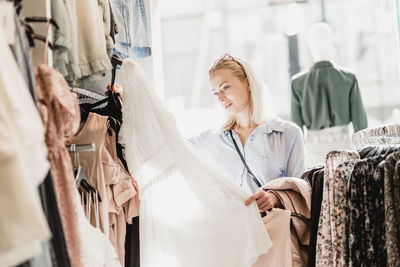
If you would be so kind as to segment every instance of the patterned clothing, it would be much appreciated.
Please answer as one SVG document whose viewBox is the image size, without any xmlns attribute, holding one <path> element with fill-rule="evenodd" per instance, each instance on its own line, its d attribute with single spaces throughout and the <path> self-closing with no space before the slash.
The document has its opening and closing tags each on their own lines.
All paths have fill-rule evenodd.
<svg viewBox="0 0 400 267">
<path fill-rule="evenodd" d="M 348 224 L 348 205 L 346 195 L 348 183 L 356 161 L 345 162 L 338 165 L 335 172 L 333 185 L 334 195 L 334 203 L 333 207 L 334 215 L 334 229 L 337 230 L 332 232 L 333 258 L 333 265 L 342 267 L 348 265 L 346 264 L 347 252 L 347 238 L 346 227 Z"/>
<path fill-rule="evenodd" d="M 397 147 L 371 148 L 361 150 L 360 154 L 364 159 L 360 160 L 360 156 L 354 152 L 332 151 L 327 155 L 324 172 L 323 193 L 321 209 L 319 219 L 317 241 L 317 249 L 315 258 L 316 266 L 397 266 L 400 261 L 400 156 L 400 151 Z M 315 266 L 312 255 L 313 229 L 311 224 L 310 250 L 308 266 Z M 314 175 L 319 172 L 313 170 L 307 176 Z M 316 189 L 312 180 L 313 194 Z M 315 205 L 313 196 L 313 205 Z"/>
<path fill-rule="evenodd" d="M 349 201 L 349 237 L 348 266 L 386 266 L 384 214 L 383 181 L 383 165 L 379 164 L 384 158 L 378 155 L 378 157 L 367 159 L 356 163 L 351 177 L 348 195 Z"/>
<path fill-rule="evenodd" d="M 385 213 L 386 237 L 386 241 L 387 253 L 388 259 L 387 266 L 397 266 L 400 261 L 400 231 L 399 227 L 400 219 L 400 152 L 396 152 L 389 156 L 388 157 L 384 166 L 384 191 Z"/>
<path fill-rule="evenodd" d="M 333 243 L 336 242 L 336 236 L 332 234 L 336 231 L 335 213 L 334 206 L 335 181 L 334 177 L 335 171 L 339 164 L 348 161 L 355 160 L 359 158 L 358 154 L 354 152 L 340 151 L 330 151 L 326 157 L 326 162 L 324 172 L 324 182 L 323 197 L 318 227 L 316 259 L 316 266 L 334 266 L 334 247 Z"/>
</svg>

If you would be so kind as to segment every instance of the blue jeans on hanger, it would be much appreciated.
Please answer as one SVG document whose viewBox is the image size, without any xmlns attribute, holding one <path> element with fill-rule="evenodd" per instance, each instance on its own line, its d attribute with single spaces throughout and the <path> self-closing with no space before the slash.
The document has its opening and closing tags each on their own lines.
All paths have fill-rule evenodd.
<svg viewBox="0 0 400 267">
<path fill-rule="evenodd" d="M 149 40 L 148 24 L 144 2 L 143 0 L 111 0 L 110 2 L 113 10 L 116 22 L 118 26 L 118 34 L 115 35 L 116 41 L 114 51 L 121 59 L 130 58 L 134 59 L 147 57 L 151 55 L 151 48 Z"/>
</svg>

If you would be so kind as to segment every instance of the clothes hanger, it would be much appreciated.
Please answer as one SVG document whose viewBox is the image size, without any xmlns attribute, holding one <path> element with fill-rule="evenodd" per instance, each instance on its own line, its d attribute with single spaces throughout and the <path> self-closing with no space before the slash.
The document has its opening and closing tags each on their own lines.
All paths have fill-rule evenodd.
<svg viewBox="0 0 400 267">
<path fill-rule="evenodd" d="M 55 20 L 52 18 L 42 17 L 36 16 L 32 16 L 34 17 L 25 17 L 24 21 L 28 23 L 35 22 L 43 22 L 52 24 L 58 31 L 59 27 Z"/>
<path fill-rule="evenodd" d="M 99 228 L 100 226 L 100 222 L 99 205 L 98 197 L 98 193 L 97 190 L 93 199 L 94 201 L 94 206 L 95 223 L 96 228 Z"/>
<path fill-rule="evenodd" d="M 387 125 L 371 129 L 365 129 L 357 132 L 353 134 L 352 139 L 353 144 L 355 145 L 358 150 L 362 149 L 366 146 L 374 146 L 381 147 L 396 146 L 400 145 L 400 124 L 395 124 L 393 125 Z"/>
<path fill-rule="evenodd" d="M 39 40 L 43 42 L 48 44 L 49 48 L 53 50 L 53 44 L 48 40 L 47 40 L 46 36 L 40 35 L 41 34 L 36 34 L 31 26 L 25 22 L 22 22 L 23 27 L 24 26 L 26 34 L 28 38 L 28 40 L 30 47 L 34 47 L 35 45 L 34 40 Z"/>
<path fill-rule="evenodd" d="M 14 1 L 14 6 L 16 14 L 19 16 L 22 8 L 22 0 L 14 0 L 13 3 Z"/>
<path fill-rule="evenodd" d="M 117 133 L 118 133 L 122 123 L 122 102 L 120 98 L 120 94 L 116 93 L 111 90 L 109 90 L 105 99 L 99 101 L 92 104 L 84 104 L 80 105 L 81 107 L 82 115 L 83 119 L 87 118 L 89 112 L 93 112 L 98 114 L 107 116 L 109 117 L 108 122 L 110 127 Z M 111 89 L 113 86 L 115 81 L 116 71 L 118 67 L 122 64 L 122 60 L 118 56 L 114 54 L 111 59 L 111 62 L 113 66 L 112 72 L 111 83 Z M 106 107 L 100 108 L 95 108 L 105 103 L 107 103 Z"/>
<path fill-rule="evenodd" d="M 113 102 L 115 102 L 115 105 L 122 108 L 122 104 L 120 99 L 119 97 L 119 93 L 115 93 L 111 90 L 110 89 L 107 93 L 108 97 L 107 98 L 92 104 L 87 107 L 90 109 L 92 109 L 110 100 L 110 96 L 111 97 Z M 111 88 L 112 88 L 115 82 L 116 72 L 118 66 L 122 65 L 122 59 L 121 59 L 115 54 L 114 53 L 111 59 L 111 64 L 113 65 L 111 81 Z"/>
<path fill-rule="evenodd" d="M 113 96 L 109 95 L 105 100 L 102 100 L 93 104 L 80 104 L 81 114 L 81 120 L 83 121 L 87 120 L 87 118 L 90 112 L 93 112 L 104 116 L 108 116 L 108 123 L 111 128 L 113 128 L 116 133 L 118 133 L 122 123 L 122 114 L 121 107 L 118 103 L 119 100 L 115 100 L 115 98 L 120 98 L 118 93 Z M 96 108 L 98 109 L 93 108 L 93 105 L 97 106 L 106 103 L 108 104 L 102 108 Z"/>
<path fill-rule="evenodd" d="M 74 165 L 76 166 L 74 169 L 75 181 L 76 179 L 76 185 L 78 189 L 82 189 L 91 194 L 96 193 L 97 191 L 90 183 L 88 177 L 86 173 L 83 169 L 80 164 L 79 156 L 79 152 L 89 151 L 93 151 L 95 150 L 91 150 L 95 148 L 94 143 L 87 145 L 81 145 L 81 149 L 77 151 L 76 144 L 72 144 L 69 148 L 69 151 L 74 153 Z M 101 200 L 100 195 L 97 194 L 99 202 L 101 202 Z"/>
<path fill-rule="evenodd" d="M 106 96 L 91 91 L 86 89 L 76 87 L 72 87 L 71 90 L 71 91 L 79 94 L 80 95 L 89 97 L 93 99 L 100 100 L 102 100 L 106 98 Z"/>
<path fill-rule="evenodd" d="M 360 158 L 364 158 L 367 157 L 368 154 L 376 148 L 373 146 L 368 146 L 362 149 L 358 152 L 360 156 Z"/>
<path fill-rule="evenodd" d="M 111 88 L 113 87 L 115 80 L 116 74 L 116 70 L 118 66 L 121 66 L 123 61 L 122 60 L 118 55 L 114 54 L 113 54 L 111 59 L 111 63 L 113 66 L 111 82 Z"/>
<path fill-rule="evenodd" d="M 113 54 L 111 60 L 111 64 L 113 65 L 111 81 L 111 88 L 112 88 L 115 82 L 116 72 L 117 67 L 121 65 L 122 64 L 122 60 L 115 54 Z M 88 106 L 91 109 L 102 104 L 107 102 L 107 98 L 102 100 L 101 100 Z M 111 90 L 110 89 L 107 93 L 109 98 L 110 95 L 115 96 L 117 96 L 119 100 L 117 101 L 120 102 L 119 95 L 119 93 L 115 93 Z"/>
</svg>

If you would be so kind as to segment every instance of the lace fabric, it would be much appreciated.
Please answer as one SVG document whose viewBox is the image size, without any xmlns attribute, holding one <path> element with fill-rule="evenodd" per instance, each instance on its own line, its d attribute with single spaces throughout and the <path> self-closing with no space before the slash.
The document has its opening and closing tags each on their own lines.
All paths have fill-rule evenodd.
<svg viewBox="0 0 400 267">
<path fill-rule="evenodd" d="M 123 63 L 121 71 L 121 83 L 124 88 L 123 123 L 120 132 L 120 142 L 125 148 L 125 154 L 129 169 L 138 183 L 140 191 L 140 231 L 141 243 L 140 258 L 142 267 L 165 266 L 231 266 L 236 267 L 250 266 L 262 254 L 266 253 L 271 246 L 271 241 L 264 227 L 255 202 L 248 207 L 243 204 L 248 196 L 215 169 L 204 162 L 189 150 L 177 128 L 173 118 L 156 96 L 140 65 L 127 58 Z"/>
<path fill-rule="evenodd" d="M 99 229 L 92 226 L 86 218 L 82 208 L 77 209 L 79 226 L 79 230 L 82 241 L 82 250 L 84 266 L 87 267 L 97 267 L 101 266 L 114 267 L 122 267 L 118 259 L 117 254 L 114 248 L 106 236 Z M 80 205 L 79 194 L 76 192 L 74 201 L 76 205 Z"/>
</svg>

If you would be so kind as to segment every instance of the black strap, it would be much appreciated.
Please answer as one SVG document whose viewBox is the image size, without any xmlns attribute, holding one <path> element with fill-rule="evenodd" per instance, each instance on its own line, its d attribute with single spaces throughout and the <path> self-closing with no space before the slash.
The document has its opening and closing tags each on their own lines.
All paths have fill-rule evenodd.
<svg viewBox="0 0 400 267">
<path fill-rule="evenodd" d="M 248 174 L 250 174 L 253 180 L 257 185 L 258 187 L 262 187 L 262 185 L 252 172 L 246 162 L 233 136 L 232 131 L 233 130 L 229 130 L 230 135 L 234 145 L 243 163 L 247 170 Z"/>
</svg>

